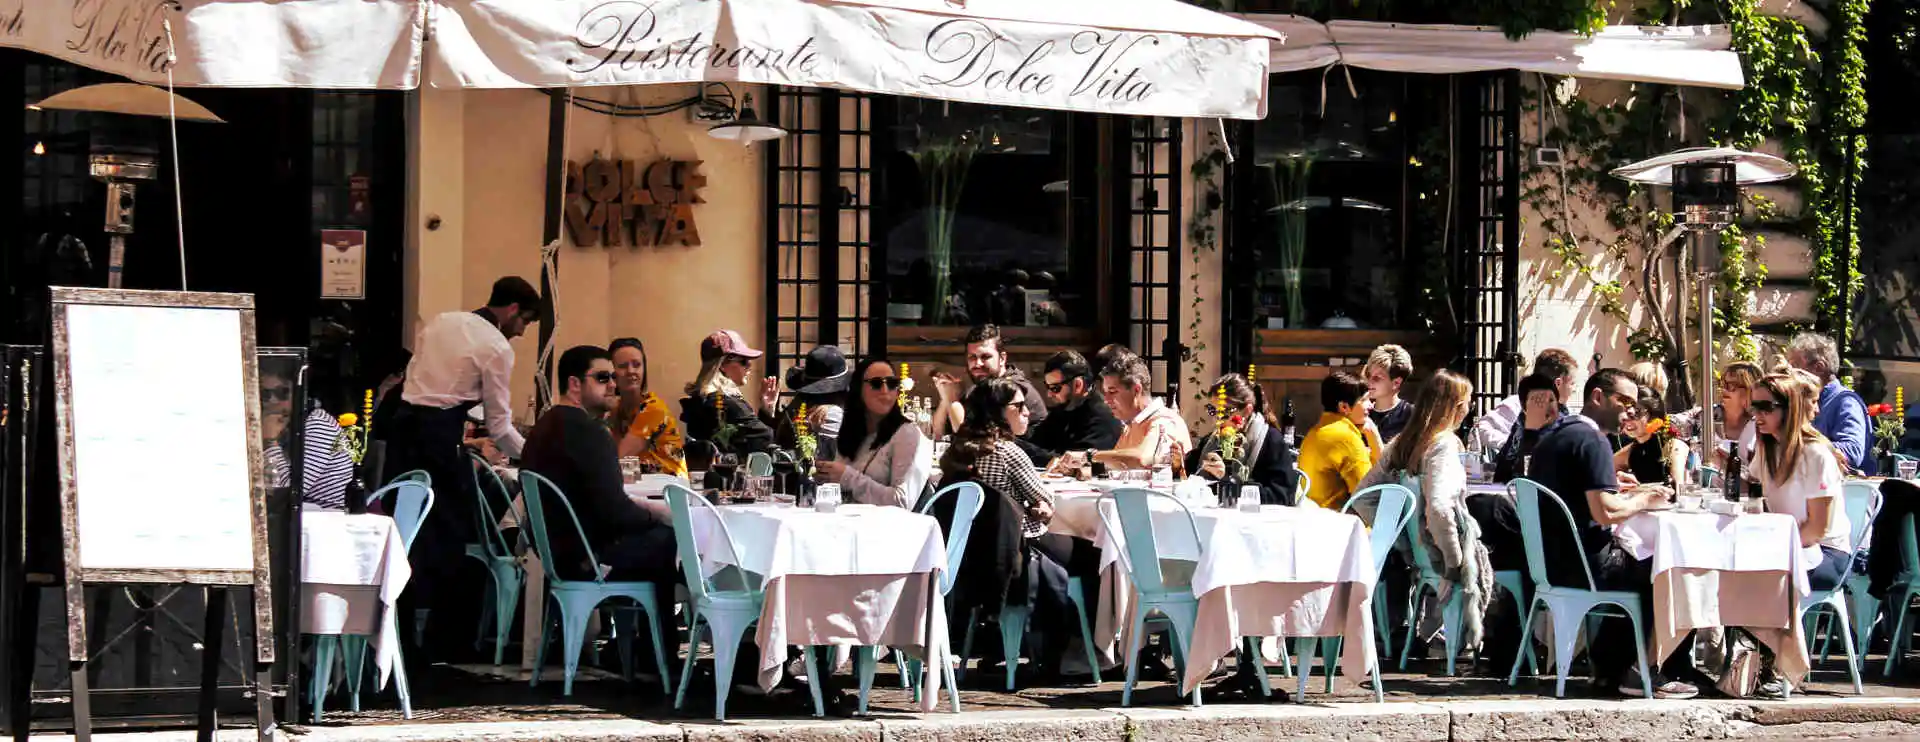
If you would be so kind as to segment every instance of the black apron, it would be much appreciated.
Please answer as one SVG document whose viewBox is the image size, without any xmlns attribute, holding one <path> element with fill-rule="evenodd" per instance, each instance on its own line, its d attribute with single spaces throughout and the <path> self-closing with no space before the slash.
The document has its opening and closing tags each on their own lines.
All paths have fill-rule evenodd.
<svg viewBox="0 0 1920 742">
<path fill-rule="evenodd" d="M 457 659 L 448 652 L 472 643 L 475 629 L 469 616 L 474 609 L 476 590 L 482 587 L 470 573 L 477 562 L 463 556 L 466 544 L 478 542 L 474 472 L 464 444 L 467 415 L 479 403 L 470 401 L 448 409 L 401 403 L 388 430 L 388 455 L 384 476 L 391 478 L 419 469 L 430 474 L 434 500 L 408 552 L 414 575 L 405 589 L 403 616 L 413 616 L 413 610 L 428 609 L 428 629 L 424 637 L 410 637 L 410 651 L 425 654 L 420 661 Z M 413 634 L 414 620 L 401 620 L 402 635 Z M 421 647 L 421 639 L 431 640 L 433 647 Z M 386 502 L 387 512 L 392 513 L 392 502 Z"/>
</svg>

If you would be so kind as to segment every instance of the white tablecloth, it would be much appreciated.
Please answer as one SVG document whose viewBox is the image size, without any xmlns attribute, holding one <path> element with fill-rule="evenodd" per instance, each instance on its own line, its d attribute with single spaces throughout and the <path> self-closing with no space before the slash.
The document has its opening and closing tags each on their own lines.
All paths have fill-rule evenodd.
<svg viewBox="0 0 1920 742">
<path fill-rule="evenodd" d="M 740 553 L 730 554 L 722 539 L 719 519 L 706 509 L 694 510 L 691 528 L 707 575 L 729 565 L 763 576 L 766 599 L 756 638 L 761 649 L 760 686 L 769 690 L 778 682 L 787 645 L 860 645 L 896 647 L 935 661 L 926 662 L 928 690 L 922 697 L 924 709 L 931 710 L 938 699 L 939 665 L 946 653 L 946 620 L 936 584 L 949 561 L 941 529 L 933 518 L 896 507 L 842 504 L 834 513 L 771 505 L 737 505 L 718 508 Z"/>
<path fill-rule="evenodd" d="M 393 520 L 387 516 L 329 511 L 302 513 L 302 633 L 333 634 L 356 632 L 378 621 L 370 641 L 375 649 L 376 687 L 383 687 L 399 650 L 395 603 L 412 575 L 406 549 Z"/>
<path fill-rule="evenodd" d="M 1697 628 L 1739 626 L 1776 651 L 1777 669 L 1791 681 L 1803 679 L 1809 664 L 1801 636 L 1798 606 L 1809 590 L 1805 569 L 1800 565 L 1798 526 L 1791 516 L 1780 514 L 1725 515 L 1664 511 L 1637 514 L 1615 529 L 1615 539 L 1637 559 L 1651 558 L 1654 586 L 1653 625 L 1654 658 L 1665 658 L 1688 632 Z"/>
<path fill-rule="evenodd" d="M 1202 601 L 1188 666 L 1187 686 L 1204 679 L 1214 660 L 1227 654 L 1242 636 L 1372 636 L 1370 605 L 1375 574 L 1366 528 L 1358 518 L 1325 509 L 1264 506 L 1258 513 L 1189 504 L 1196 529 L 1188 529 L 1177 505 L 1162 498 L 1150 499 L 1157 550 L 1162 559 L 1194 561 L 1190 589 Z M 1125 647 L 1132 591 L 1118 562 L 1125 538 L 1108 532 L 1095 509 L 1100 492 L 1120 483 L 1055 482 L 1056 514 L 1050 530 L 1086 538 L 1101 548 L 1102 586 L 1096 636 L 1110 659 L 1115 645 Z M 1342 660 L 1349 677 L 1362 677 L 1376 661 L 1371 641 L 1353 642 Z M 1176 491 L 1193 496 L 1188 502 L 1212 502 L 1211 494 L 1192 489 L 1205 481 L 1188 479 Z M 1117 513 L 1107 513 L 1117 525 Z"/>
</svg>

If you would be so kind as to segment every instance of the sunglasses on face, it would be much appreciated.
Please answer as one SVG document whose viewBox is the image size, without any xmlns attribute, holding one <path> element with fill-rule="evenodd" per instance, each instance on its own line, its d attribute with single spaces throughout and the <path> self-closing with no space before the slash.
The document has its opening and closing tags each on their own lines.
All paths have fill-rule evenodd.
<svg viewBox="0 0 1920 742">
<path fill-rule="evenodd" d="M 900 380 L 896 377 L 889 376 L 869 378 L 864 380 L 867 387 L 871 390 L 877 391 L 881 390 L 896 391 L 900 388 Z"/>
<path fill-rule="evenodd" d="M 607 384 L 612 383 L 615 379 L 615 373 L 610 371 L 604 371 L 600 372 L 595 372 L 587 374 L 584 378 L 602 384 Z"/>
<path fill-rule="evenodd" d="M 291 388 L 287 387 L 266 387 L 261 389 L 260 393 L 263 401 L 283 401 L 290 400 L 292 396 Z"/>
<path fill-rule="evenodd" d="M 1750 402 L 1749 409 L 1753 414 L 1760 414 L 1773 413 L 1781 410 L 1782 406 L 1778 402 L 1770 400 L 1761 400 L 1757 399 Z"/>
<path fill-rule="evenodd" d="M 1058 394 L 1067 388 L 1069 382 L 1064 381 L 1057 383 L 1046 383 L 1045 387 L 1048 392 L 1054 394 Z"/>
</svg>

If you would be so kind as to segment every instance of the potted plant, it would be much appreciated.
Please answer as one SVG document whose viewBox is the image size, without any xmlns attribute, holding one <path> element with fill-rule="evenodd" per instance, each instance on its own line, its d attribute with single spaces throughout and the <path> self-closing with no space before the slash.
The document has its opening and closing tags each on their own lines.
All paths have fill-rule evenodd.
<svg viewBox="0 0 1920 742">
<path fill-rule="evenodd" d="M 922 144 L 910 153 L 923 178 L 926 189 L 926 252 L 930 273 L 930 289 L 926 299 L 928 310 L 921 315 L 928 324 L 941 324 L 947 320 L 951 290 L 951 264 L 955 225 L 960 200 L 972 162 L 979 149 L 978 143 L 965 131 L 956 136 L 922 137 Z"/>
</svg>

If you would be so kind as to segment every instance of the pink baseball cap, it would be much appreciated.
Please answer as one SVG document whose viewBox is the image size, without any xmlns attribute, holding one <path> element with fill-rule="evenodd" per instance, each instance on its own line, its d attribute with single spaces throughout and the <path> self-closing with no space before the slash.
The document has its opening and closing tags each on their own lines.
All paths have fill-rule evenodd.
<svg viewBox="0 0 1920 742">
<path fill-rule="evenodd" d="M 738 332 L 724 329 L 713 332 L 701 343 L 701 357 L 707 359 L 728 355 L 732 355 L 750 359 L 761 357 L 763 353 L 750 347 Z"/>
</svg>

